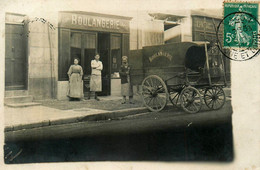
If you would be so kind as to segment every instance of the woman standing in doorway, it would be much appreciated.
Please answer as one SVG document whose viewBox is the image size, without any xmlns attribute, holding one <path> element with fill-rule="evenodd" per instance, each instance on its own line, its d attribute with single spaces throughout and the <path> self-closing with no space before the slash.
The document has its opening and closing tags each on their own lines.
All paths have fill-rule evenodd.
<svg viewBox="0 0 260 170">
<path fill-rule="evenodd" d="M 130 104 L 134 104 L 133 99 L 133 93 L 131 84 L 130 79 L 130 69 L 131 69 L 129 65 L 128 64 L 127 56 L 123 56 L 122 59 L 122 64 L 119 71 L 120 76 L 121 80 L 121 94 L 123 97 L 122 105 L 123 104 L 127 103 L 126 102 L 126 96 L 129 96 L 129 102 Z"/>
<path fill-rule="evenodd" d="M 98 101 L 99 101 L 99 97 L 98 99 L 97 94 L 96 92 L 98 92 L 102 91 L 102 85 L 101 72 L 103 69 L 103 65 L 101 61 L 99 61 L 100 57 L 99 53 L 98 55 L 97 53 L 95 56 L 95 59 L 91 61 L 91 67 L 92 69 L 90 83 L 90 91 L 93 92 L 94 92 L 95 99 Z M 88 99 L 90 99 L 90 95 L 89 93 Z"/>
<path fill-rule="evenodd" d="M 67 95 L 72 99 L 82 99 L 83 97 L 83 82 L 82 80 L 83 72 L 82 68 L 79 64 L 78 66 L 79 60 L 80 59 L 76 58 L 74 60 L 74 64 L 70 66 L 68 73 L 67 73 L 69 77 L 69 86 L 68 93 Z"/>
</svg>

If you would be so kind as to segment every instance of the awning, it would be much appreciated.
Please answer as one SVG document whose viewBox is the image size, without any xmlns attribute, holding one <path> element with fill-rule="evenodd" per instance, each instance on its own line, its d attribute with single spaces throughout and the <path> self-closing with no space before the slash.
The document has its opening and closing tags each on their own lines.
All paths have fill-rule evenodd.
<svg viewBox="0 0 260 170">
<path fill-rule="evenodd" d="M 206 42 L 207 45 L 211 43 L 207 41 L 192 41 L 192 43 L 196 44 L 198 46 L 204 46 Z"/>
<path fill-rule="evenodd" d="M 149 13 L 150 16 L 154 17 L 154 19 L 169 21 L 172 21 L 177 22 L 181 19 L 186 17 L 187 16 L 175 15 L 163 13 Z"/>
<path fill-rule="evenodd" d="M 187 16 L 177 15 L 162 13 L 149 13 L 150 16 L 157 20 L 163 20 L 164 22 L 164 30 L 167 30 L 176 26 L 180 24 L 180 21 L 181 19 L 186 17 Z"/>
</svg>

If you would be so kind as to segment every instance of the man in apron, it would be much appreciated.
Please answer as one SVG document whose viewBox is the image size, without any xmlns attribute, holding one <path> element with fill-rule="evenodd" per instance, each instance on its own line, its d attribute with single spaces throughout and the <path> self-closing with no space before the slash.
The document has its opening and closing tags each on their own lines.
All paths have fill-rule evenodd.
<svg viewBox="0 0 260 170">
<path fill-rule="evenodd" d="M 92 69 L 90 83 L 90 92 L 94 92 L 95 99 L 98 101 L 99 101 L 99 97 L 98 99 L 97 94 L 96 92 L 98 92 L 102 91 L 102 83 L 101 72 L 103 68 L 103 65 L 101 61 L 99 61 L 100 57 L 99 54 L 96 54 L 95 59 L 91 61 L 91 67 Z M 88 98 L 89 100 L 90 98 L 90 93 Z"/>
</svg>

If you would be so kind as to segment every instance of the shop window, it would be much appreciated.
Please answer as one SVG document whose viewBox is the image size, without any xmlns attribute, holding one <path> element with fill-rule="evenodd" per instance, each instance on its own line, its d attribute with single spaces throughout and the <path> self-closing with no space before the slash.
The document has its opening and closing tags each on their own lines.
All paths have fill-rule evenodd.
<svg viewBox="0 0 260 170">
<path fill-rule="evenodd" d="M 71 35 L 70 46 L 71 50 L 70 48 L 71 54 L 71 64 L 73 64 L 73 59 L 75 58 L 79 58 L 80 60 L 79 64 L 81 65 L 81 33 L 73 33 L 72 31 Z"/>
<path fill-rule="evenodd" d="M 97 35 L 95 33 L 91 34 L 93 33 L 86 33 L 88 34 L 84 34 L 84 67 L 83 65 L 84 69 L 84 74 L 86 75 L 90 75 L 91 73 L 91 60 L 93 60 L 96 52 L 96 48 L 97 44 L 96 39 Z"/>
<path fill-rule="evenodd" d="M 122 55 L 121 46 L 121 35 L 112 35 L 111 38 L 111 49 L 112 63 L 112 67 L 111 72 L 112 74 L 119 71 L 119 69 L 121 65 L 121 59 Z"/>
<path fill-rule="evenodd" d="M 69 68 L 71 64 L 70 51 L 70 31 L 66 29 L 60 29 L 60 34 L 59 51 L 59 68 L 58 66 L 59 72 L 59 81 L 69 80 L 68 79 L 67 73 Z"/>
</svg>

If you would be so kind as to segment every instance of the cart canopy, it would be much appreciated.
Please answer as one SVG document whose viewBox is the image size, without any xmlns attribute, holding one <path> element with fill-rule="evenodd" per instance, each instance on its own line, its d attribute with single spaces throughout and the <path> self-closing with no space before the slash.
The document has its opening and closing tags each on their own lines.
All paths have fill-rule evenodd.
<svg viewBox="0 0 260 170">
<path fill-rule="evenodd" d="M 189 68 L 194 69 L 199 65 L 200 66 L 205 63 L 205 43 L 209 45 L 209 42 L 201 41 L 197 41 L 193 42 L 187 42 L 171 43 L 162 45 L 148 46 L 144 47 L 143 50 L 143 63 L 144 68 L 145 68 L 174 67 L 178 66 L 179 67 L 185 67 L 185 66 Z M 192 66 L 192 64 L 195 64 L 195 67 Z"/>
<path fill-rule="evenodd" d="M 140 84 L 144 78 L 149 75 L 153 75 L 155 74 L 159 76 L 165 80 L 181 72 L 185 72 L 185 67 L 197 71 L 199 68 L 204 66 L 206 60 L 205 51 L 205 42 L 209 49 L 209 42 L 201 41 L 197 41 L 195 42 L 185 42 L 171 43 L 160 45 L 148 46 L 144 47 L 141 51 L 136 52 L 132 57 L 131 64 L 136 67 L 136 71 L 131 73 L 135 84 Z"/>
<path fill-rule="evenodd" d="M 204 68 L 205 61 L 206 61 L 205 45 L 206 43 L 208 49 L 211 46 L 208 46 L 209 42 L 194 42 L 193 41 L 194 45 L 188 48 L 185 57 L 185 67 L 190 69 L 194 71 L 199 71 L 200 68 Z"/>
</svg>

